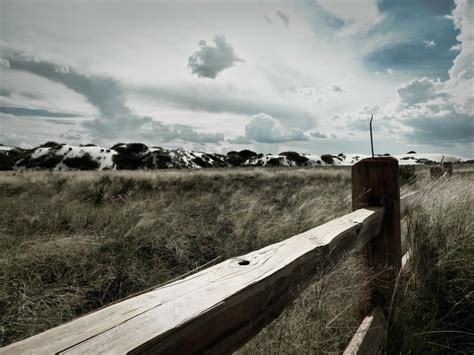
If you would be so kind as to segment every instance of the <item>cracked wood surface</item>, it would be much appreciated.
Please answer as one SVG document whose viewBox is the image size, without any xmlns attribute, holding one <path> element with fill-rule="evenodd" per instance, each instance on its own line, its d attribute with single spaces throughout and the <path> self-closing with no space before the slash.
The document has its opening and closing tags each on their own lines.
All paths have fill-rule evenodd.
<svg viewBox="0 0 474 355">
<path fill-rule="evenodd" d="M 113 304 L 60 326 L 0 349 L 0 353 L 45 354 L 58 353 L 65 354 L 102 353 L 120 354 L 127 353 L 185 353 L 198 352 L 227 353 L 237 349 L 280 314 L 284 307 L 296 297 L 314 273 L 325 265 L 335 264 L 343 254 L 364 244 L 379 233 L 384 213 L 384 208 L 363 208 L 280 242 L 242 256 L 230 259 L 185 278 Z"/>
</svg>

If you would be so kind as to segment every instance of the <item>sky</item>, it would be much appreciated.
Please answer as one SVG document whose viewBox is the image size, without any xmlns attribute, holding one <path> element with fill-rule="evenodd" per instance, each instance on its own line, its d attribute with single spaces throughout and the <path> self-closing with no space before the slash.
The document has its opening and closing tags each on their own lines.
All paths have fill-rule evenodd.
<svg viewBox="0 0 474 355">
<path fill-rule="evenodd" d="M 266 154 L 292 150 L 302 153 L 370 153 L 369 120 L 373 114 L 374 144 L 376 153 L 439 152 L 474 158 L 474 1 L 466 0 L 188 0 L 159 1 L 89 0 L 0 0 L 0 143 L 30 148 L 51 140 L 75 145 L 89 143 L 107 146 L 120 142 L 142 142 L 150 145 L 224 153 L 231 150 L 252 149 Z"/>
</svg>

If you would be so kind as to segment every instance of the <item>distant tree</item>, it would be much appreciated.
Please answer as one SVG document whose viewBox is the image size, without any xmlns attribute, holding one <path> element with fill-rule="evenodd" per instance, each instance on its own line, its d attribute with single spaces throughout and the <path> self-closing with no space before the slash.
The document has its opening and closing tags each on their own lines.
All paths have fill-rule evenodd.
<svg viewBox="0 0 474 355">
<path fill-rule="evenodd" d="M 238 154 L 247 160 L 253 157 L 257 156 L 257 153 L 253 151 L 249 150 L 245 149 L 247 150 L 241 150 Z"/>
<path fill-rule="evenodd" d="M 13 170 L 13 169 L 15 165 L 16 161 L 14 157 L 8 154 L 1 152 L 0 153 L 0 171 Z"/>
<path fill-rule="evenodd" d="M 99 163 L 95 160 L 92 157 L 89 153 L 87 153 L 79 157 L 64 158 L 63 163 L 67 166 L 72 169 L 81 170 L 95 170 L 99 168 Z"/>
<path fill-rule="evenodd" d="M 227 153 L 227 161 L 232 165 L 236 166 L 240 166 L 246 162 L 249 159 L 257 156 L 257 153 L 250 150 L 242 150 L 239 152 L 235 151 L 231 151 Z"/>
<path fill-rule="evenodd" d="M 266 164 L 268 166 L 273 166 L 277 167 L 278 166 L 282 166 L 281 162 L 279 158 L 272 158 L 268 160 Z"/>
<path fill-rule="evenodd" d="M 49 148 L 60 149 L 64 144 L 57 143 L 53 141 L 49 141 L 39 146 L 38 148 Z"/>
<path fill-rule="evenodd" d="M 146 152 L 149 148 L 147 146 L 141 143 L 128 143 L 126 144 L 120 143 L 114 145 L 111 149 L 116 150 L 117 152 L 129 154 L 137 154 Z"/>
<path fill-rule="evenodd" d="M 308 158 L 303 156 L 296 152 L 292 151 L 287 151 L 289 152 L 283 152 L 278 155 L 283 156 L 285 156 L 288 160 L 292 160 L 293 161 L 298 165 L 305 165 L 309 160 Z"/>
<path fill-rule="evenodd" d="M 326 154 L 325 155 L 321 155 L 321 160 L 325 162 L 327 164 L 332 164 L 334 163 L 334 159 L 333 159 L 332 155 Z"/>
</svg>

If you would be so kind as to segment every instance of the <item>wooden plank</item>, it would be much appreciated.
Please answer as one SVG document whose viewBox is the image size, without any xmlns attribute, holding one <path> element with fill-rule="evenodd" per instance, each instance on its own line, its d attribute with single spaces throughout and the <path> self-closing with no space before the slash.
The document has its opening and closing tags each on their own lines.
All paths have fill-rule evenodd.
<svg viewBox="0 0 474 355">
<path fill-rule="evenodd" d="M 22 353 L 49 354 L 54 353 L 78 354 L 83 353 L 181 353 L 202 352 L 227 353 L 237 349 L 279 314 L 289 302 L 295 298 L 314 273 L 325 264 L 333 264 L 345 252 L 379 233 L 384 212 L 383 208 L 369 208 L 356 211 L 301 234 L 240 257 L 233 258 L 195 274 L 110 306 L 30 338 L 0 349 L 1 354 Z"/>
<path fill-rule="evenodd" d="M 342 355 L 366 355 L 379 354 L 381 351 L 382 341 L 383 341 L 386 329 L 386 320 L 380 307 L 376 307 L 369 316 L 365 317 L 351 341 Z"/>
<path fill-rule="evenodd" d="M 400 216 L 401 218 L 405 217 L 408 211 L 408 208 L 415 198 L 419 193 L 419 191 L 415 191 L 407 194 L 400 198 Z"/>
<path fill-rule="evenodd" d="M 352 167 L 352 202 L 353 210 L 370 206 L 382 206 L 386 209 L 380 235 L 370 241 L 362 250 L 361 257 L 368 268 L 372 270 L 377 277 L 369 284 L 370 299 L 366 307 L 362 301 L 359 311 L 360 315 L 367 315 L 373 306 L 387 305 L 390 301 L 396 277 L 401 265 L 401 242 L 400 209 L 399 170 L 397 159 L 390 157 L 365 158 Z"/>
</svg>

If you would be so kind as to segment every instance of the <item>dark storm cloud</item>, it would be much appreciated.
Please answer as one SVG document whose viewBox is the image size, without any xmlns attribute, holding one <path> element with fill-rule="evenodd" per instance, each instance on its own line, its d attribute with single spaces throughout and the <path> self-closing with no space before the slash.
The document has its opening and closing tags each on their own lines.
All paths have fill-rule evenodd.
<svg viewBox="0 0 474 355">
<path fill-rule="evenodd" d="M 61 84 L 81 95 L 93 106 L 97 109 L 99 114 L 96 118 L 82 123 L 83 127 L 89 130 L 92 136 L 111 139 L 120 137 L 131 138 L 142 137 L 145 130 L 150 139 L 156 139 L 160 137 L 171 136 L 176 139 L 204 142 L 206 141 L 215 142 L 224 138 L 220 135 L 208 135 L 194 131 L 193 127 L 181 126 L 174 126 L 162 124 L 154 124 L 152 117 L 140 116 L 126 105 L 126 95 L 124 89 L 118 81 L 110 77 L 79 72 L 66 66 L 60 66 L 54 63 L 39 60 L 33 57 L 29 57 L 12 53 L 1 60 L 8 63 L 4 68 L 28 72 Z M 55 113 L 44 112 L 32 110 L 38 114 L 49 114 L 49 117 L 65 117 L 64 115 L 58 116 L 50 116 Z M 15 113 L 26 115 L 27 111 L 16 110 Z"/>
<path fill-rule="evenodd" d="M 58 112 L 52 112 L 47 110 L 39 109 L 33 109 L 17 107 L 5 106 L 0 106 L 0 113 L 10 114 L 15 116 L 22 117 L 29 116 L 29 117 L 33 116 L 42 117 L 49 117 L 53 118 L 55 117 L 62 118 L 73 117 L 77 117 L 77 114 Z"/>
<path fill-rule="evenodd" d="M 200 49 L 194 52 L 188 59 L 188 65 L 191 69 L 192 73 L 200 77 L 204 77 L 213 79 L 224 70 L 233 66 L 238 62 L 245 62 L 237 56 L 233 47 L 228 43 L 223 35 L 216 35 L 213 40 L 215 45 L 209 45 L 203 40 L 199 41 Z"/>
<path fill-rule="evenodd" d="M 125 104 L 125 96 L 123 91 L 118 82 L 110 77 L 93 75 L 78 72 L 66 66 L 58 66 L 57 64 L 45 61 L 40 61 L 33 57 L 12 54 L 5 58 L 9 63 L 11 69 L 29 72 L 52 81 L 59 83 L 85 97 L 99 112 L 103 117 L 116 117 L 122 115 L 128 115 L 132 112 Z"/>
<path fill-rule="evenodd" d="M 404 123 L 415 130 L 411 133 L 407 134 L 407 137 L 410 141 L 421 144 L 445 144 L 466 143 L 470 143 L 474 141 L 474 115 L 461 114 L 455 112 L 451 112 L 439 117 L 433 117 L 413 118 L 405 120 Z"/>
<path fill-rule="evenodd" d="M 288 27 L 290 22 L 290 18 L 289 15 L 288 15 L 283 12 L 277 9 L 276 14 L 281 20 L 285 25 L 287 27 Z"/>
</svg>

